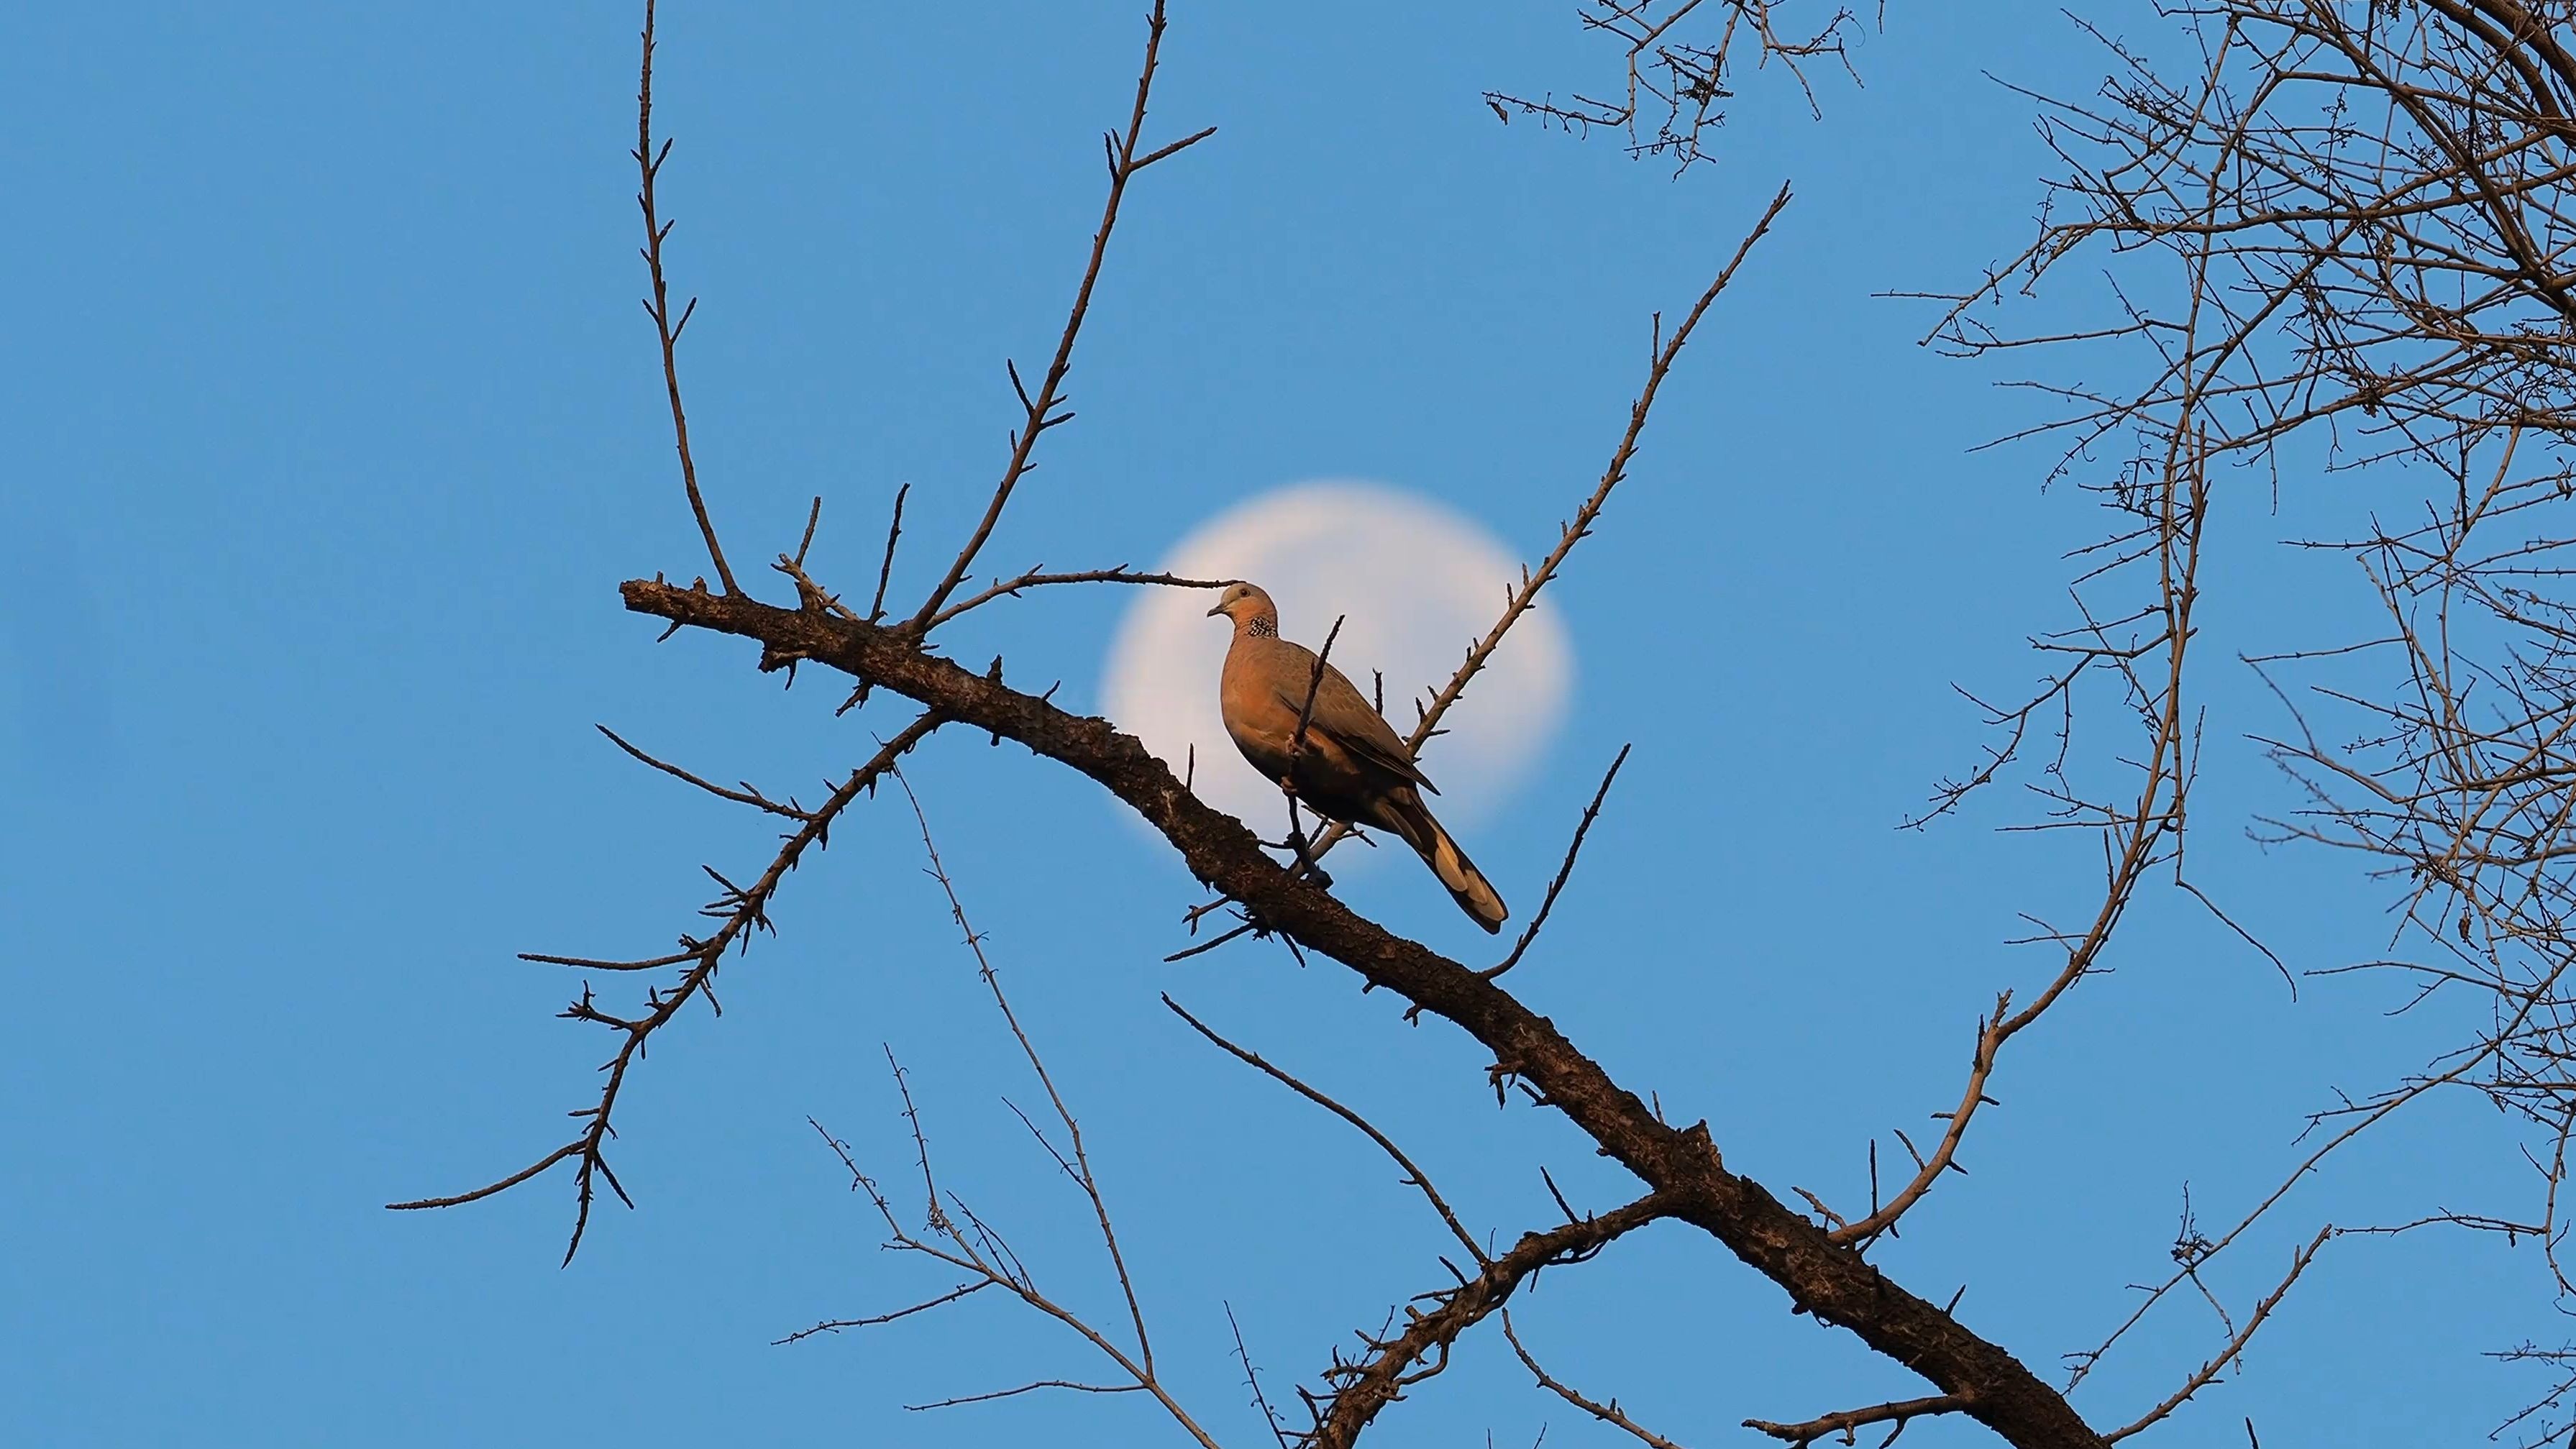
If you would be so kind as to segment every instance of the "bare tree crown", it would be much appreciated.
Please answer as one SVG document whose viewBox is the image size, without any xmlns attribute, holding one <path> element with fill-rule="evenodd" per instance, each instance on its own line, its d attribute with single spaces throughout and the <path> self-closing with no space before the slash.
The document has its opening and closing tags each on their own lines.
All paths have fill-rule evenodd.
<svg viewBox="0 0 2576 1449">
<path fill-rule="evenodd" d="M 2107 357 L 2120 384 L 2039 383 L 2063 410 L 2038 431 L 2114 522 L 2079 555 L 2069 619 L 2035 641 L 2047 671 L 2027 693 L 1976 699 L 1995 733 L 1982 758 L 1937 789 L 1918 826 L 2000 779 L 2020 778 L 2099 869 L 2081 913 L 2035 930 L 2048 969 L 1980 998 L 1958 1081 L 1921 1130 L 1854 1147 L 1843 1183 L 1776 1190 L 1727 1162 L 1727 1122 L 1665 1111 L 1501 981 L 1536 948 L 1629 754 L 1611 760 L 1507 955 L 1462 962 L 1363 917 L 1335 896 L 1322 862 L 1350 827 L 1305 832 L 1299 779 L 1333 638 L 1317 652 L 1287 759 L 1287 838 L 1265 843 L 1109 721 L 1076 715 L 1004 673 L 941 654 L 945 625 L 1030 590 L 1093 584 L 1219 590 L 1212 614 L 1267 606 L 1257 589 L 1113 566 L 976 580 L 1048 433 L 1070 421 L 1065 386 L 1131 189 L 1214 133 L 1166 128 L 1150 115 L 1169 22 L 1155 0 L 1128 110 L 1104 136 L 1105 197 L 1051 355 L 1027 372 L 1006 362 L 1011 427 L 991 492 L 963 535 L 911 568 L 898 490 L 872 580 L 828 581 L 807 566 L 824 501 L 764 574 L 737 574 L 692 457 L 678 351 L 695 303 L 672 304 L 659 185 L 671 146 L 653 132 L 654 8 L 647 0 L 634 143 L 648 294 L 682 488 L 710 577 L 628 579 L 620 594 L 635 614 L 756 645 L 759 671 L 821 670 L 846 682 L 845 714 L 875 703 L 906 714 L 815 804 L 717 783 L 610 734 L 637 761 L 781 824 L 781 844 L 753 873 L 707 871 L 716 893 L 669 950 L 636 957 L 528 956 L 643 988 L 628 1006 L 583 987 L 562 1015 L 601 1031 L 611 1056 L 567 1139 L 488 1184 L 395 1207 L 454 1207 L 568 1169 L 576 1199 L 566 1261 L 583 1245 L 599 1188 L 628 1197 L 609 1162 L 623 1092 L 650 1042 L 766 930 L 789 878 L 846 814 L 893 783 L 996 1015 L 1046 1105 L 1020 1118 L 1047 1161 L 1077 1189 L 1119 1311 L 1101 1322 L 1040 1285 L 999 1219 L 944 1185 L 908 1072 L 887 1053 L 915 1161 L 880 1174 L 818 1124 L 902 1256 L 936 1267 L 946 1285 L 896 1309 L 820 1323 L 793 1337 L 889 1324 L 973 1298 L 1013 1300 L 1079 1341 L 1092 1373 L 960 1393 L 940 1406 L 1045 1391 L 1151 1399 L 1183 1438 L 1212 1448 L 1238 1427 L 1185 1397 L 1167 1372 L 1083 1127 L 988 956 L 903 761 L 936 739 L 1006 740 L 1093 782 L 1146 823 L 1210 894 L 1181 911 L 1193 958 L 1254 937 L 1336 966 L 1476 1043 L 1494 1099 L 1556 1114 L 1634 1179 L 1626 1201 L 1578 1206 L 1544 1173 L 1556 1214 L 1494 1233 L 1366 1113 L 1165 996 L 1162 1004 L 1199 1039 L 1366 1138 L 1455 1245 L 1397 1312 L 1286 1393 L 1264 1382 L 1234 1324 L 1257 1439 L 1350 1446 L 1486 1324 L 1542 1390 L 1609 1430 L 1658 1447 L 1675 1442 L 1609 1397 L 1556 1376 L 1526 1338 L 1529 1284 L 1618 1250 L 1651 1225 L 1704 1235 L 1785 1293 L 1790 1308 L 1920 1377 L 1920 1394 L 1743 1425 L 1792 1446 L 1956 1416 L 2026 1449 L 2109 1445 L 2164 1424 L 2227 1375 L 2328 1244 L 2350 1234 L 2449 1226 L 2537 1241 L 2563 1293 L 2561 1192 L 2576 1113 L 2572 908 L 2576 903 L 2576 605 L 2562 591 L 2575 473 L 2576 7 L 2500 0 L 2213 0 L 2173 11 L 2199 62 L 2172 75 L 2106 38 L 2110 80 L 2086 101 L 2034 98 L 2061 166 L 2028 250 L 1944 303 L 1934 340 L 1967 356 Z M 2286 724 L 2267 744 L 2304 803 L 2269 823 L 2274 838 L 2336 846 L 2384 871 L 2404 923 L 2379 969 L 2488 1003 L 2491 1026 L 2403 1082 L 2321 1112 L 2276 1189 L 2205 1235 L 2187 1215 L 2172 1271 L 2057 1375 L 1967 1325 L 1955 1296 L 1900 1285 L 1873 1256 L 1958 1174 L 2021 1043 L 2077 999 L 2148 887 L 2167 884 L 2236 929 L 2183 848 L 2207 728 L 2193 664 L 2214 500 L 2228 487 L 2301 485 L 2311 455 L 2330 479 L 2364 468 L 2412 487 L 2408 508 L 2313 546 L 2349 555 L 2386 618 L 2382 633 L 2255 662 L 2281 680 Z M 1686 169 L 1705 159 L 1746 76 L 1782 77 L 1813 110 L 1812 76 L 1845 69 L 1861 16 L 1804 0 L 1586 0 L 1581 25 L 1612 45 L 1619 78 L 1600 95 L 1486 96 L 1497 116 L 1616 135 L 1632 154 Z M 2203 1276 L 2330 1154 L 2410 1104 L 2438 1092 L 2477 1092 L 2527 1125 L 2539 1202 L 2529 1214 L 2445 1213 L 2424 1223 L 2303 1222 L 2260 1295 L 2229 1309 Z M 1401 739 L 1406 761 L 1423 752 L 1628 479 L 1667 382 L 1792 198 L 1783 184 L 1718 254 L 1704 290 L 1647 322 L 1647 366 L 1599 474 Z M 2073 1395 L 2150 1313 L 2187 1298 L 2218 1309 L 2207 1354 L 2149 1402 L 2078 1409 Z M 2058 287 L 2079 261 L 2106 263 L 2115 282 L 2099 325 L 2025 335 L 2011 329 L 2027 295 Z M 2566 1437 L 2576 1356 L 2526 1344 L 2569 1377 L 2511 1427 L 2539 1442 Z M 2333 683 L 2296 695 L 2299 672 L 2332 660 Z"/>
</svg>

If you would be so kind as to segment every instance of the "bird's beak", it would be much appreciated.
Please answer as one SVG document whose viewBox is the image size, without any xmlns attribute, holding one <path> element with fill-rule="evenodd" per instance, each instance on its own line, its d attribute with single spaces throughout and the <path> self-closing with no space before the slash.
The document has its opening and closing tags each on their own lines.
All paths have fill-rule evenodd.
<svg viewBox="0 0 2576 1449">
<path fill-rule="evenodd" d="M 1215 617 L 1225 612 L 1224 606 L 1221 604 L 1207 611 L 1206 617 Z"/>
</svg>

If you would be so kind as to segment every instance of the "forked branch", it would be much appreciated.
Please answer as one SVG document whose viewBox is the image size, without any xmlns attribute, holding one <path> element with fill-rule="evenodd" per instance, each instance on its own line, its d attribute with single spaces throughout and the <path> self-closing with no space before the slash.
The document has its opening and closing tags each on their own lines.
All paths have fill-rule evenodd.
<svg viewBox="0 0 2576 1449">
<path fill-rule="evenodd" d="M 945 721 L 935 710 L 923 713 L 841 783 L 787 838 L 762 874 L 749 887 L 737 887 L 709 870 L 725 893 L 701 912 L 722 921 L 714 934 L 701 940 L 683 933 L 678 954 L 621 963 L 536 955 L 526 958 L 616 970 L 643 970 L 688 963 L 676 984 L 648 989 L 642 1014 L 625 1018 L 600 1009 L 588 985 L 561 1016 L 609 1028 L 618 1038 L 617 1050 L 603 1067 L 604 1079 L 596 1104 L 570 1114 L 585 1125 L 572 1139 L 518 1171 L 465 1193 L 387 1204 L 395 1210 L 455 1207 L 486 1198 L 537 1177 L 567 1159 L 576 1163 L 576 1219 L 563 1261 L 569 1263 L 581 1244 L 594 1200 L 594 1179 L 605 1181 L 621 1200 L 633 1205 L 606 1162 L 605 1144 L 614 1134 L 611 1119 L 630 1070 L 653 1035 L 671 1022 L 690 1001 L 703 995 L 713 1004 L 712 982 L 729 948 L 747 948 L 754 929 L 770 929 L 767 909 L 777 890 L 808 848 L 824 843 L 833 820 Z"/>
<path fill-rule="evenodd" d="M 2007 1351 L 1973 1334 L 1939 1306 L 1914 1295 L 1722 1162 L 1704 1122 L 1677 1127 L 1613 1079 L 1547 1020 L 1473 969 L 1359 917 L 1314 882 L 1272 860 L 1241 823 L 1201 802 L 1132 736 L 916 648 L 907 635 L 814 609 L 788 610 L 649 580 L 634 580 L 623 587 L 629 608 L 684 625 L 761 641 L 766 668 L 803 660 L 905 696 L 977 730 L 1009 738 L 1098 782 L 1162 834 L 1196 875 L 1279 931 L 1471 1034 L 1493 1057 L 1495 1070 L 1519 1078 L 1647 1184 L 1660 1213 L 1690 1221 L 1785 1288 L 1822 1321 L 1848 1327 L 1873 1347 L 1922 1373 L 1942 1391 L 1970 1395 L 1970 1413 L 2025 1449 L 2091 1448 L 2099 1441 L 2067 1404 Z"/>
<path fill-rule="evenodd" d="M 969 1275 L 967 1281 L 945 1293 L 889 1313 L 821 1322 L 781 1342 L 844 1328 L 884 1324 L 959 1301 L 987 1288 L 998 1288 L 1077 1334 L 1125 1374 L 1126 1383 L 1095 1385 L 1062 1378 L 1040 1379 L 1008 1389 L 955 1396 L 909 1407 L 927 1410 L 994 1401 L 1044 1389 L 1100 1393 L 1142 1392 L 1152 1397 L 1204 1449 L 1215 1449 L 1215 1443 L 1161 1380 L 1141 1303 L 1078 1121 L 1010 1002 L 935 843 L 923 805 L 899 769 L 893 773 L 915 815 L 930 876 L 936 881 L 997 1012 L 1042 1090 L 1065 1137 L 1062 1148 L 1023 1113 L 1020 1119 L 1055 1166 L 1074 1184 L 1089 1205 L 1105 1257 L 1125 1303 L 1130 1339 L 1123 1343 L 1039 1289 L 1034 1276 L 998 1233 L 952 1192 L 943 1194 L 932 1175 L 928 1137 L 900 1066 L 893 1069 L 919 1159 L 925 1205 L 919 1230 L 907 1227 L 877 1184 L 858 1168 L 846 1145 L 816 1126 L 851 1175 L 853 1187 L 867 1194 L 888 1227 L 891 1248 L 925 1256 Z"/>
<path fill-rule="evenodd" d="M 1307 1396 L 1318 1417 L 1314 1428 L 1301 1437 L 1313 1449 L 1349 1449 L 1378 1414 L 1408 1387 L 1445 1371 L 1452 1347 L 1463 1333 L 1502 1308 L 1514 1293 L 1544 1268 L 1587 1260 L 1623 1235 L 1672 1214 L 1673 1201 L 1661 1193 L 1652 1193 L 1617 1209 L 1542 1232 L 1525 1233 L 1510 1249 L 1455 1286 L 1420 1295 L 1416 1301 L 1434 1304 L 1428 1311 L 1410 1310 L 1402 1333 L 1363 1336 L 1368 1353 L 1358 1361 L 1344 1361 L 1338 1352 L 1324 1375 L 1328 1394 Z"/>
<path fill-rule="evenodd" d="M 1022 384 L 1015 366 L 1008 370 L 1024 411 L 1021 425 L 1012 432 L 1009 458 L 982 516 L 946 572 L 903 628 L 915 636 L 925 635 L 938 619 L 950 595 L 965 582 L 977 557 L 992 534 L 1019 483 L 1030 470 L 1037 441 L 1044 432 L 1071 420 L 1072 413 L 1060 411 L 1064 400 L 1062 391 L 1129 183 L 1146 168 L 1214 134 L 1213 125 L 1149 152 L 1138 152 L 1166 24 L 1165 0 L 1155 0 L 1148 22 L 1148 38 L 1125 131 L 1106 138 L 1109 157 L 1109 187 L 1084 272 L 1048 366 L 1034 396 Z"/>
</svg>

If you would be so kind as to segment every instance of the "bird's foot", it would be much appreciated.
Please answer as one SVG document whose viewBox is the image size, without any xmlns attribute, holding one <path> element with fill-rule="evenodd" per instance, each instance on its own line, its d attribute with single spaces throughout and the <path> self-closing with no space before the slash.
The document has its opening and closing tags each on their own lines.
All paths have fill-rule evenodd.
<svg viewBox="0 0 2576 1449">
<path fill-rule="evenodd" d="M 1283 851 L 1292 858 L 1292 867 L 1296 873 L 1327 889 L 1333 884 L 1332 878 L 1312 856 L 1310 843 L 1301 832 L 1292 832 L 1286 839 L 1277 842 L 1263 841 L 1259 843 L 1266 848 Z"/>
</svg>

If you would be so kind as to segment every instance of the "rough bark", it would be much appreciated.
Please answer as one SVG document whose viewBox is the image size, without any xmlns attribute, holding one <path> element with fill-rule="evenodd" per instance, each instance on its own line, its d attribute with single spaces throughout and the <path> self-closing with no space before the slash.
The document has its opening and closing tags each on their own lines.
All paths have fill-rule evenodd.
<svg viewBox="0 0 2576 1449">
<path fill-rule="evenodd" d="M 1542 1017 L 1475 970 L 1378 926 L 1273 862 L 1242 823 L 1199 802 L 1140 742 L 1103 719 L 1077 716 L 1003 683 L 1001 659 L 983 676 L 919 649 L 909 634 L 814 609 L 792 610 L 656 580 L 632 580 L 620 587 L 630 611 L 757 641 L 764 671 L 810 660 L 918 702 L 969 727 L 1012 739 L 1099 782 L 1163 834 L 1198 878 L 1244 904 L 1264 924 L 1463 1029 L 1492 1052 L 1497 1070 L 1518 1076 L 1671 1204 L 1671 1215 L 1705 1230 L 1821 1320 L 1841 1327 L 1964 1402 L 1963 1411 L 2022 1449 L 2094 1449 L 2104 1443 L 2063 1398 L 2009 1352 L 1971 1332 L 1946 1311 L 1904 1289 L 1753 1181 L 1727 1170 L 1704 1121 L 1680 1128 L 1666 1123 Z"/>
</svg>

